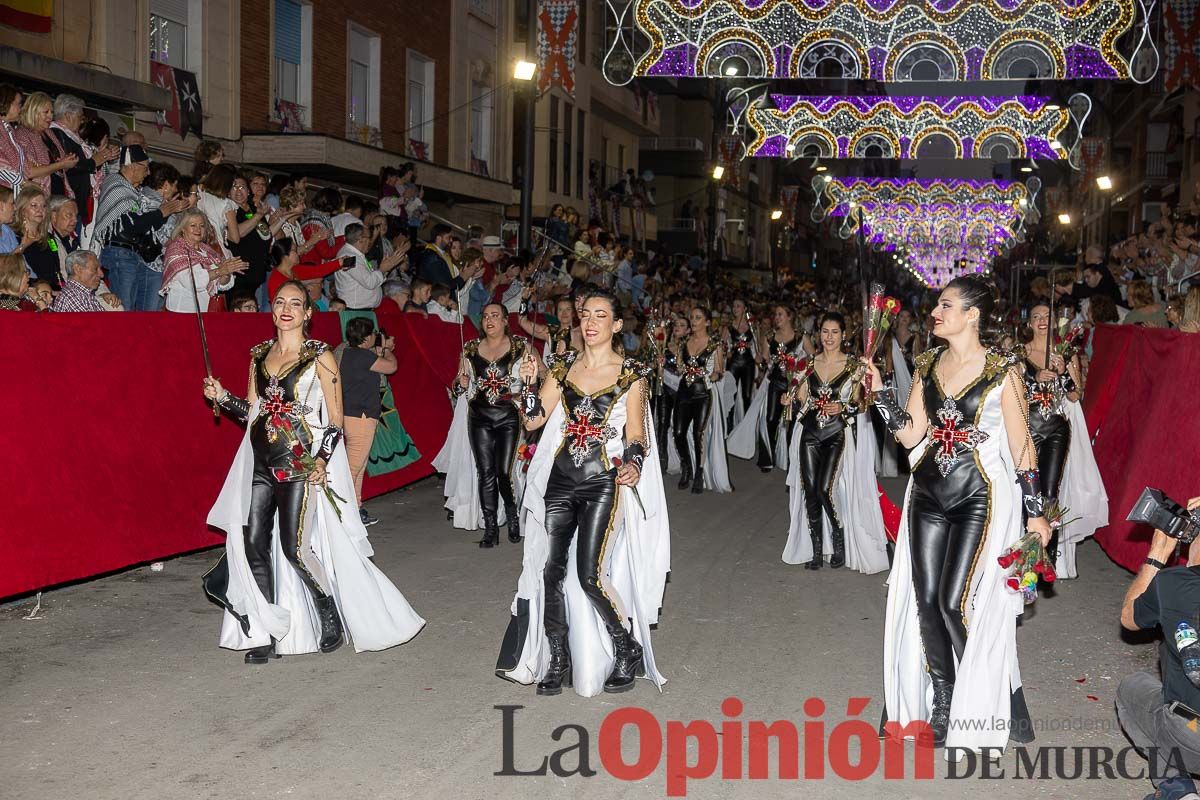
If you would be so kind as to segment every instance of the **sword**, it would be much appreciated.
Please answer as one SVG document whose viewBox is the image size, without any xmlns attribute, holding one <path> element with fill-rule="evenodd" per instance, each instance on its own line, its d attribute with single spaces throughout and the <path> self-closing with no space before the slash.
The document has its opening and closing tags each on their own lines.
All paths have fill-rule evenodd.
<svg viewBox="0 0 1200 800">
<path fill-rule="evenodd" d="M 207 377 L 211 379 L 213 374 L 203 321 L 199 307 L 199 292 L 193 269 L 193 264 L 189 247 L 188 262 L 188 274 L 193 290 L 193 298 L 195 302 L 195 311 L 199 334 L 199 338 Z M 212 404 L 214 420 L 219 419 L 220 413 L 218 402 L 214 399 Z"/>
</svg>

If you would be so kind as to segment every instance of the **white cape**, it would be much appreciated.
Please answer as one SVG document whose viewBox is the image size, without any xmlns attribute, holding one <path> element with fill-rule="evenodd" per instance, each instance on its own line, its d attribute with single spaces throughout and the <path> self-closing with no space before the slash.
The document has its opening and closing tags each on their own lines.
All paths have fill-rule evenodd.
<svg viewBox="0 0 1200 800">
<path fill-rule="evenodd" d="M 325 590 L 333 596 L 355 651 L 382 650 L 411 640 L 426 624 L 387 577 L 369 559 L 374 553 L 361 520 L 344 444 L 338 445 L 327 468 L 328 484 L 345 502 L 340 504 L 341 518 L 321 488 L 310 487 L 303 533 L 303 560 Z M 281 656 L 317 652 L 321 628 L 311 594 L 280 549 L 277 522 L 272 538 L 275 602 L 268 601 L 259 589 L 246 558 L 243 528 L 249 519 L 254 458 L 248 426 L 223 487 L 208 516 L 208 524 L 226 531 L 225 559 L 229 573 L 225 598 L 236 614 L 249 620 L 249 633 L 244 632 L 237 616 L 225 609 L 219 646 L 240 650 L 264 646 L 277 639 L 276 650 Z M 311 426 L 324 426 L 324 398 L 312 368 L 299 380 L 317 382 L 307 393 L 313 410 L 306 418 Z M 249 413 L 252 422 L 258 414 L 257 400 Z"/>
<path fill-rule="evenodd" d="M 968 590 L 965 611 L 968 636 L 962 660 L 958 663 L 946 747 L 977 751 L 985 747 L 1001 750 L 1008 744 L 1013 692 L 1021 687 L 1016 642 L 1017 619 L 1024 611 L 1022 595 L 1010 591 L 1005 584 L 1006 574 L 996 559 L 1023 535 L 1020 497 L 1000 406 L 1003 385 L 996 386 L 987 394 L 978 425 L 990 435 L 975 452 L 991 487 L 991 514 Z M 932 684 L 926 666 L 914 596 L 908 520 L 912 483 L 910 479 L 890 577 L 884 631 L 884 687 L 887 719 L 903 727 L 915 720 L 929 720 L 932 701 Z M 914 465 L 928 444 L 928 439 L 914 450 Z"/>
<path fill-rule="evenodd" d="M 430 463 L 436 471 L 446 475 L 442 494 L 447 498 L 444 507 L 452 513 L 452 523 L 455 528 L 473 530 L 483 528 L 483 522 L 476 467 L 469 431 L 469 401 L 475 394 L 476 378 L 470 359 L 467 363 L 470 379 L 470 388 L 454 402 L 454 411 L 451 424 L 443 447 Z M 519 507 L 524 473 L 514 457 L 514 463 L 509 465 L 509 473 L 513 483 L 514 496 Z M 498 502 L 497 525 L 505 525 L 507 520 L 503 502 Z M 509 374 L 515 388 L 518 383 L 517 374 L 521 359 L 515 359 Z"/>
<path fill-rule="evenodd" d="M 767 440 L 767 410 L 769 375 L 761 380 L 751 400 L 750 406 L 741 421 L 737 423 L 727 437 L 726 448 L 729 455 L 750 461 L 756 458 L 758 437 Z M 788 445 L 787 434 L 788 424 L 781 419 L 774 445 L 775 452 L 774 466 L 779 469 L 788 470 Z"/>
<path fill-rule="evenodd" d="M 873 430 L 880 430 L 882 439 L 878 450 L 877 477 L 897 477 L 899 473 L 899 447 L 894 437 L 889 434 L 885 426 L 876 427 L 872 426 Z M 912 384 L 912 378 L 905 360 L 903 351 L 895 337 L 890 336 L 892 365 L 897 398 L 901 408 L 907 408 L 907 400 Z"/>
<path fill-rule="evenodd" d="M 631 632 L 643 649 L 646 676 L 659 688 L 667 681 L 657 668 L 651 643 L 651 625 L 657 624 L 670 568 L 669 522 L 652 425 L 646 432 L 650 445 L 637 488 L 646 514 L 628 486 L 620 488 L 618 516 L 620 524 L 611 531 L 601 581 L 607 595 L 612 598 L 622 619 L 631 620 Z M 550 658 L 544 627 L 544 568 L 549 554 L 549 540 L 544 524 L 545 511 L 544 496 L 556 453 L 562 440 L 563 405 L 559 403 L 551 412 L 540 443 L 530 464 L 522 510 L 524 541 L 523 567 L 511 610 L 514 618 L 509 635 L 517 632 L 518 641 L 505 640 L 505 649 L 513 645 L 511 662 L 503 651 L 496 672 L 503 678 L 530 685 L 544 678 Z M 571 543 L 564 586 L 574 691 L 586 698 L 600 694 L 614 663 L 612 641 L 600 617 L 584 593 L 576 569 L 576 542 Z M 624 409 L 614 409 L 608 420 L 618 430 L 624 429 Z M 619 456 L 624 447 L 619 436 L 606 444 L 609 456 Z M 617 401 L 623 408 L 626 396 Z"/>
<path fill-rule="evenodd" d="M 1058 579 L 1077 578 L 1076 551 L 1078 543 L 1093 535 L 1097 529 L 1109 525 L 1109 508 L 1108 499 L 1087 432 L 1086 421 L 1079 403 L 1064 399 L 1063 405 L 1071 430 L 1069 450 L 1059 491 L 1061 506 L 1068 509 L 1067 519 L 1074 520 L 1059 532 L 1059 554 L 1055 563 Z"/>
<path fill-rule="evenodd" d="M 726 447 L 725 422 L 736 388 L 731 392 L 727 382 L 732 382 L 732 375 L 726 373 L 717 385 L 709 385 L 710 410 L 702 441 L 704 452 L 703 474 L 704 488 L 709 491 L 724 493 L 732 492 L 733 488 L 729 479 Z M 668 473 L 679 474 L 682 468 L 678 450 L 672 435 L 665 444 L 668 454 Z M 693 440 L 689 433 L 688 446 L 692 464 L 696 464 Z"/>
<path fill-rule="evenodd" d="M 873 467 L 875 460 L 874 435 L 870 425 L 870 411 L 864 411 L 858 415 L 859 436 L 848 426 L 844 432 L 846 439 L 834 482 L 833 499 L 844 527 L 846 567 L 867 574 L 879 573 L 888 567 L 887 540 Z M 808 563 L 813 557 L 812 537 L 808 519 L 799 457 L 801 433 L 798 429 L 792 439 L 787 485 L 789 489 L 789 532 L 782 558 L 788 564 Z M 831 521 L 824 514 L 822 545 L 823 558 L 827 561 L 832 557 Z"/>
</svg>

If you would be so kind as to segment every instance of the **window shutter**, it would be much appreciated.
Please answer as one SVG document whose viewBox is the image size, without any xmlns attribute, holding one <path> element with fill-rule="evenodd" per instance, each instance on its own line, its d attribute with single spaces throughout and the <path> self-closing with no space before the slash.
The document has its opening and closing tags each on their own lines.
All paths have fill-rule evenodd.
<svg viewBox="0 0 1200 800">
<path fill-rule="evenodd" d="M 302 16 L 301 4 L 292 0 L 275 0 L 275 14 L 274 49 L 275 57 L 283 61 L 297 65 L 301 64 Z"/>
<path fill-rule="evenodd" d="M 149 10 L 151 14 L 179 23 L 186 26 L 189 18 L 189 5 L 188 0 L 150 0 Z"/>
</svg>

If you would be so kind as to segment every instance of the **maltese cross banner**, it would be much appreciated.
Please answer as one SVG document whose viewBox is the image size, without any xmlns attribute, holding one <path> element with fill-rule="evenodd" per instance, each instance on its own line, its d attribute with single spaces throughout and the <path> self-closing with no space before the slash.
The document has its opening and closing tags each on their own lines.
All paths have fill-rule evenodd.
<svg viewBox="0 0 1200 800">
<path fill-rule="evenodd" d="M 574 94 L 578 28 L 578 0 L 539 0 L 537 43 L 539 75 L 538 80 L 538 91 L 543 92 L 553 86 L 561 86 L 568 94 Z"/>
</svg>

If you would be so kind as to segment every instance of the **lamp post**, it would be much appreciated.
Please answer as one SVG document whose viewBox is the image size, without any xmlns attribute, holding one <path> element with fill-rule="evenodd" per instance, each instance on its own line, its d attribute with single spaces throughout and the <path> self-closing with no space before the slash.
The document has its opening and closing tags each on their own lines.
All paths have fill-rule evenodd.
<svg viewBox="0 0 1200 800">
<path fill-rule="evenodd" d="M 1100 231 L 1100 239 L 1099 246 L 1107 258 L 1111 207 L 1111 195 L 1114 185 L 1112 179 L 1109 175 L 1102 175 L 1096 178 L 1096 184 L 1103 197 L 1103 204 Z"/>
<path fill-rule="evenodd" d="M 532 204 L 534 160 L 534 131 L 537 94 L 534 79 L 536 72 L 536 64 L 530 61 L 520 60 L 515 65 L 513 75 L 515 81 L 524 87 L 525 99 L 525 118 L 523 136 L 522 179 L 520 203 L 519 249 L 529 249 L 531 244 Z"/>
</svg>

